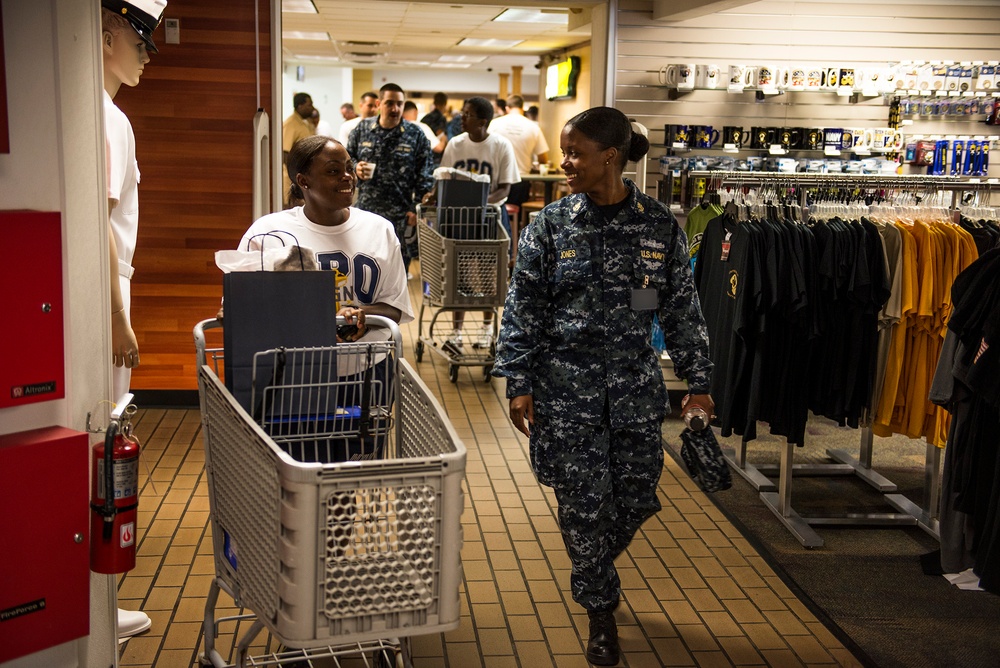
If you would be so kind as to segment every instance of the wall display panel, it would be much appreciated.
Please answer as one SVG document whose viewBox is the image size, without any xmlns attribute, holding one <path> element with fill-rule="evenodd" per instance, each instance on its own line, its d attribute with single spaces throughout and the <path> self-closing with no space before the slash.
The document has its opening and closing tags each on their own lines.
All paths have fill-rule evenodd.
<svg viewBox="0 0 1000 668">
<path fill-rule="evenodd" d="M 661 157 L 670 152 L 664 125 L 710 125 L 721 133 L 723 126 L 740 126 L 747 131 L 756 126 L 816 128 L 833 127 L 879 128 L 888 125 L 890 96 L 840 96 L 836 90 L 792 91 L 760 97 L 753 92 L 728 93 L 725 85 L 706 91 L 700 85 L 689 91 L 672 89 L 663 83 L 662 68 L 680 64 L 715 64 L 726 75 L 731 64 L 776 68 L 823 66 L 827 68 L 884 68 L 903 61 L 985 62 L 1000 59 L 1000 7 L 996 3 L 958 6 L 944 2 L 915 5 L 899 1 L 886 3 L 785 1 L 759 2 L 679 23 L 654 20 L 655 2 L 640 0 L 624 0 L 618 5 L 614 105 L 650 129 L 649 172 L 657 173 Z M 966 119 L 904 115 L 904 133 L 927 135 L 1000 135 L 1000 129 L 983 125 L 981 114 Z M 739 156 L 758 155 L 743 148 Z M 646 187 L 654 195 L 655 178 Z M 808 152 L 796 157 L 814 158 Z M 710 150 L 721 151 L 722 143 Z"/>
</svg>

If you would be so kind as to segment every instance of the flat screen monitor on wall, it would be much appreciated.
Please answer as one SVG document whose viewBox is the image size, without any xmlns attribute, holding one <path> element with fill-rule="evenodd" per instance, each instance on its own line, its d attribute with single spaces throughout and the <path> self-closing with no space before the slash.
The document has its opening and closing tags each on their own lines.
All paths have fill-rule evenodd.
<svg viewBox="0 0 1000 668">
<path fill-rule="evenodd" d="M 569 56 L 561 61 L 548 66 L 546 73 L 546 86 L 545 95 L 548 100 L 574 99 L 576 95 L 576 87 L 580 69 L 580 58 L 576 56 Z"/>
</svg>

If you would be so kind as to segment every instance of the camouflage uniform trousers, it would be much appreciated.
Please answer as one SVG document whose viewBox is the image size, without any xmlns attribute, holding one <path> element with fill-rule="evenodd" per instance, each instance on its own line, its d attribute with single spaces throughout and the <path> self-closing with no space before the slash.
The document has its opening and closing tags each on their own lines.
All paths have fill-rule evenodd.
<svg viewBox="0 0 1000 668">
<path fill-rule="evenodd" d="M 587 425 L 553 416 L 536 413 L 531 432 L 531 448 L 532 465 L 540 482 L 553 487 L 558 503 L 558 521 L 572 565 L 571 586 L 574 600 L 587 610 L 602 611 L 615 609 L 621 596 L 620 582 L 614 561 L 627 547 L 641 525 L 662 508 L 656 494 L 663 463 L 663 454 L 659 420 L 639 423 L 620 429 L 610 427 L 606 414 L 601 425 Z"/>
</svg>

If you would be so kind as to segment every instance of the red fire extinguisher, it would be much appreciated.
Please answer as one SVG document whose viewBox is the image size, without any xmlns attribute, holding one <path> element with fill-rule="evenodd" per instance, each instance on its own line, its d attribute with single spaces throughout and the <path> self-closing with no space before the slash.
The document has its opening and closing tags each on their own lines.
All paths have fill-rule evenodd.
<svg viewBox="0 0 1000 668">
<path fill-rule="evenodd" d="M 92 449 L 93 467 L 91 502 L 91 570 L 97 573 L 112 574 L 122 574 L 134 568 L 136 561 L 136 526 L 138 498 L 139 471 L 138 467 L 140 447 L 137 441 L 131 437 L 130 423 L 126 422 L 120 428 L 116 420 L 109 424 L 103 443 L 95 443 Z M 104 493 L 108 489 L 113 490 L 111 494 Z"/>
</svg>

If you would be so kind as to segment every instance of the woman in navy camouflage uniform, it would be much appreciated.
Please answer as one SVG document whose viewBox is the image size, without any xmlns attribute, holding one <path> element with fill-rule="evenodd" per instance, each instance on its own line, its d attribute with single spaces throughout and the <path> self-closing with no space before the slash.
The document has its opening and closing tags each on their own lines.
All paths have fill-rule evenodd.
<svg viewBox="0 0 1000 668">
<path fill-rule="evenodd" d="M 553 487 L 559 504 L 559 523 L 572 564 L 573 598 L 588 610 L 591 625 L 586 657 L 596 665 L 615 665 L 620 657 L 613 612 L 620 599 L 620 582 L 613 561 L 624 550 L 642 523 L 662 508 L 655 494 L 663 463 L 660 426 L 669 409 L 659 361 L 649 342 L 653 315 L 658 312 L 677 374 L 689 382 L 688 406 L 699 405 L 711 416 L 714 405 L 709 393 L 711 368 L 706 329 L 692 277 L 685 237 L 666 206 L 641 192 L 622 175 L 627 160 L 641 160 L 650 147 L 645 137 L 633 133 L 627 117 L 611 107 L 590 108 L 567 122 L 559 141 L 570 195 L 545 207 L 522 235 L 501 325 L 494 375 L 506 377 L 512 424 L 529 437 L 532 466 L 540 482 Z"/>
</svg>

